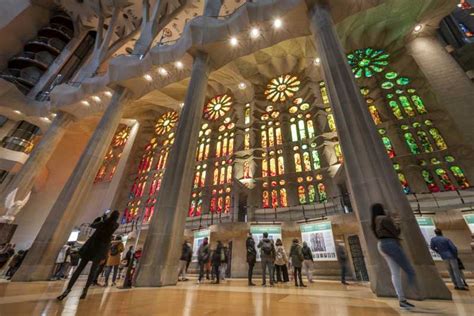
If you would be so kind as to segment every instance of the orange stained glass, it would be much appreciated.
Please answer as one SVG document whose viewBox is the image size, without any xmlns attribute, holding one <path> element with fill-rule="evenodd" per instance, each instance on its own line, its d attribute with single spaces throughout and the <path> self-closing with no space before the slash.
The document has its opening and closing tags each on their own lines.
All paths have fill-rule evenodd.
<svg viewBox="0 0 474 316">
<path fill-rule="evenodd" d="M 221 166 L 220 171 L 219 185 L 220 184 L 224 184 L 225 182 L 226 171 L 224 166 Z"/>
<path fill-rule="evenodd" d="M 273 189 L 271 192 L 272 206 L 273 208 L 278 207 L 279 203 L 278 205 L 278 194 L 277 190 Z"/>
<path fill-rule="evenodd" d="M 251 178 L 250 169 L 250 165 L 249 161 L 245 160 L 247 161 L 244 161 L 243 168 L 243 178 L 246 179 Z"/>
<path fill-rule="evenodd" d="M 245 133 L 244 138 L 244 150 L 249 150 L 250 148 L 250 135 L 249 133 Z"/>
<path fill-rule="evenodd" d="M 228 155 L 231 155 L 233 153 L 234 145 L 234 139 L 232 138 L 229 139 L 228 151 Z"/>
<path fill-rule="evenodd" d="M 263 191 L 262 196 L 263 207 L 266 208 L 270 207 L 269 196 L 269 192 L 267 191 Z"/>
<path fill-rule="evenodd" d="M 271 157 L 270 160 L 270 176 L 275 176 L 277 175 L 276 166 L 275 158 L 273 157 Z"/>
<path fill-rule="evenodd" d="M 228 194 L 225 198 L 225 207 L 224 212 L 227 213 L 230 211 L 231 203 L 231 198 Z"/>
<path fill-rule="evenodd" d="M 267 145 L 267 137 L 266 132 L 267 131 L 263 130 L 261 132 L 261 144 L 263 148 L 269 147 Z"/>
<path fill-rule="evenodd" d="M 266 158 L 265 158 L 263 159 L 262 160 L 262 177 L 267 177 L 268 175 L 268 162 Z"/>
<path fill-rule="evenodd" d="M 268 144 L 271 148 L 272 147 L 275 145 L 274 140 L 274 131 L 273 127 L 269 127 L 268 130 Z"/>
<path fill-rule="evenodd" d="M 294 153 L 294 157 L 295 169 L 296 172 L 302 172 L 303 170 L 302 166 L 301 155 L 298 153 Z"/>
<path fill-rule="evenodd" d="M 219 179 L 219 167 L 216 166 L 213 173 L 213 185 L 218 185 Z"/>
<path fill-rule="evenodd" d="M 310 157 L 308 152 L 304 152 L 303 155 L 304 170 L 307 171 L 311 171 L 311 162 Z"/>
<path fill-rule="evenodd" d="M 284 163 L 284 159 L 283 156 L 279 156 L 278 159 L 278 174 L 281 175 L 285 173 Z"/>
<path fill-rule="evenodd" d="M 232 182 L 232 165 L 229 165 L 227 168 L 227 174 L 226 178 L 228 179 L 226 179 L 227 181 L 225 182 L 230 183 Z"/>
<path fill-rule="evenodd" d="M 276 137 L 276 141 L 277 145 L 281 145 L 283 143 L 281 129 L 282 128 L 278 127 L 275 130 Z"/>
<path fill-rule="evenodd" d="M 280 204 L 283 208 L 284 207 L 288 206 L 287 197 L 286 189 L 285 188 L 281 188 L 280 191 Z"/>
<path fill-rule="evenodd" d="M 267 90 L 264 91 L 264 96 L 265 94 L 267 100 L 274 102 L 285 102 L 288 98 L 292 98 L 297 91 L 299 91 L 300 82 L 297 77 L 288 74 L 286 75 L 282 75 L 271 80 L 267 86 Z"/>
</svg>

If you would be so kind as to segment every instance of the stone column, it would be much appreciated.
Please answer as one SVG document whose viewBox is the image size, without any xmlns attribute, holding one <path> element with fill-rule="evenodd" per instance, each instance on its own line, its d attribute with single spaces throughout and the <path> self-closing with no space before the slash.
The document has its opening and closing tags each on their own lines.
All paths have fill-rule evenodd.
<svg viewBox="0 0 474 316">
<path fill-rule="evenodd" d="M 420 295 L 426 298 L 451 299 L 451 294 L 438 273 L 406 197 L 402 191 L 391 162 L 388 157 L 366 105 L 347 62 L 346 56 L 337 35 L 330 13 L 324 6 L 316 5 L 311 12 L 311 25 L 323 69 L 343 155 L 345 168 L 352 201 L 359 223 L 365 254 L 368 259 L 368 267 L 372 290 L 379 296 L 394 296 L 395 292 L 392 285 L 388 268 L 384 260 L 377 251 L 377 241 L 371 229 L 371 205 L 376 202 L 381 203 L 391 212 L 400 219 L 402 231 L 401 235 L 403 246 L 416 271 L 421 292 Z M 413 296 L 409 288 L 406 294 Z"/>
<path fill-rule="evenodd" d="M 51 275 L 56 257 L 60 249 L 66 242 L 75 224 L 79 214 L 78 206 L 87 195 L 93 183 L 94 178 L 102 162 L 107 149 L 119 124 L 128 95 L 124 87 L 118 87 L 115 92 L 107 108 L 79 160 L 79 161 L 52 208 L 41 229 L 20 268 L 14 276 L 13 281 L 32 281 L 47 280 Z"/>
<path fill-rule="evenodd" d="M 185 104 L 181 113 L 174 144 L 171 150 L 162 182 L 157 197 L 156 211 L 151 221 L 144 246 L 136 281 L 136 286 L 156 286 L 175 285 L 177 281 L 177 271 L 184 231 L 195 163 L 195 154 L 197 146 L 198 134 L 200 127 L 210 68 L 209 56 L 205 53 L 198 52 L 194 59 L 190 82 L 185 99 Z"/>
<path fill-rule="evenodd" d="M 23 200 L 32 189 L 37 176 L 47 163 L 63 136 L 67 128 L 74 119 L 73 115 L 63 112 L 59 112 L 38 144 L 34 148 L 26 162 L 0 195 L 0 210 L 6 211 L 5 208 L 5 202 L 7 195 L 18 187 L 18 190 L 15 197 L 15 201 Z M 13 214 L 8 220 L 13 222 L 15 214 Z"/>
</svg>

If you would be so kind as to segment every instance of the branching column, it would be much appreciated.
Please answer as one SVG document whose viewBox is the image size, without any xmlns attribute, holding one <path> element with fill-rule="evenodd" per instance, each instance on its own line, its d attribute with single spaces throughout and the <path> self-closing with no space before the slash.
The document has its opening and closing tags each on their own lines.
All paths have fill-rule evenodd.
<svg viewBox="0 0 474 316">
<path fill-rule="evenodd" d="M 360 93 L 351 70 L 348 65 L 344 51 L 338 37 L 329 12 L 324 6 L 316 5 L 311 12 L 311 24 L 327 85 L 344 159 L 344 164 L 353 205 L 356 211 L 364 244 L 372 290 L 379 296 L 394 296 L 395 292 L 392 286 L 388 268 L 384 260 L 377 251 L 377 241 L 371 229 L 371 212 L 370 208 L 373 203 L 381 203 L 390 211 L 396 214 L 400 219 L 402 231 L 403 246 L 415 268 L 422 296 L 427 298 L 450 299 L 452 295 L 442 280 L 434 264 L 410 206 L 393 169 L 392 163 L 388 157 L 368 111 L 366 104 Z M 410 289 L 406 291 L 411 297 Z"/>
<path fill-rule="evenodd" d="M 67 241 L 69 235 L 76 223 L 79 213 L 78 206 L 87 195 L 92 185 L 94 177 L 98 170 L 108 147 L 119 124 L 125 104 L 128 98 L 127 91 L 120 86 L 115 92 L 107 108 L 72 174 L 58 197 L 20 268 L 14 276 L 13 281 L 30 281 L 47 280 L 51 275 L 57 254 L 61 248 Z"/>
</svg>

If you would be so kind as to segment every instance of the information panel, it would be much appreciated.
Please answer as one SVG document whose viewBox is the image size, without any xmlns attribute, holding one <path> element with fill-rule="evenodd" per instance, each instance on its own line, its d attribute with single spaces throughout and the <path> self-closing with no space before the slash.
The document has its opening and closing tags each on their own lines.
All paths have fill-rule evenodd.
<svg viewBox="0 0 474 316">
<path fill-rule="evenodd" d="M 435 235 L 434 231 L 436 228 L 434 221 L 432 217 L 416 217 L 419 226 L 425 240 L 429 249 L 431 255 L 433 259 L 437 261 L 442 260 L 439 254 L 434 251 L 430 249 L 430 244 L 431 240 Z"/>
<path fill-rule="evenodd" d="M 333 235 L 331 222 L 319 222 L 317 223 L 304 224 L 300 226 L 300 228 L 303 242 L 306 242 L 311 249 L 315 261 L 337 261 L 336 249 Z"/>
<path fill-rule="evenodd" d="M 474 236 L 474 214 L 464 214 L 463 216 L 467 224 L 468 225 L 471 232 L 471 234 L 473 234 Z"/>
<path fill-rule="evenodd" d="M 193 247 L 193 251 L 192 262 L 197 262 L 198 260 L 197 258 L 199 246 L 203 243 L 204 238 L 206 238 L 206 236 L 209 240 L 209 245 L 210 243 L 210 230 L 206 229 L 206 230 L 195 231 L 194 234 Z"/>
<path fill-rule="evenodd" d="M 261 261 L 260 256 L 260 249 L 258 248 L 257 247 L 259 243 L 263 238 L 263 233 L 266 232 L 268 233 L 270 239 L 276 242 L 277 239 L 282 239 L 281 232 L 281 228 L 280 226 L 270 225 L 262 226 L 256 225 L 250 227 L 250 232 L 255 242 L 255 245 L 257 249 L 257 261 Z"/>
</svg>

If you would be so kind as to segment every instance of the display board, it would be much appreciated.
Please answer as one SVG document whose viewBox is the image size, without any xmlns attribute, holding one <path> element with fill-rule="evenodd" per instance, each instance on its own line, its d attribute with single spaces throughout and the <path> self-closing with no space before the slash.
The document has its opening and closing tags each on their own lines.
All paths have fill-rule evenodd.
<svg viewBox="0 0 474 316">
<path fill-rule="evenodd" d="M 333 235 L 331 222 L 319 222 L 315 223 L 304 224 L 300 226 L 302 241 L 307 243 L 311 250 L 315 261 L 336 261 L 337 259 L 335 243 Z"/>
<path fill-rule="evenodd" d="M 255 242 L 255 245 L 257 249 L 257 261 L 259 262 L 261 261 L 260 256 L 260 251 L 257 247 L 259 243 L 263 238 L 263 233 L 266 232 L 268 233 L 270 239 L 276 242 L 277 239 L 282 239 L 281 231 L 281 227 L 280 226 L 272 225 L 261 225 L 263 226 L 257 225 L 252 225 L 250 228 L 250 232 Z"/>
<path fill-rule="evenodd" d="M 432 250 L 430 248 L 431 239 L 436 236 L 434 231 L 436 228 L 434 221 L 432 217 L 416 217 L 419 226 L 425 240 L 429 249 L 431 255 L 433 259 L 437 261 L 442 260 L 439 254 Z"/>
<path fill-rule="evenodd" d="M 196 231 L 194 233 L 193 247 L 193 251 L 192 262 L 197 262 L 198 260 L 197 258 L 199 246 L 203 243 L 204 238 L 208 238 L 210 245 L 210 230 L 208 229 L 204 230 Z"/>
<path fill-rule="evenodd" d="M 468 225 L 472 235 L 474 235 L 474 214 L 464 214 L 463 216 L 467 224 Z"/>
</svg>

